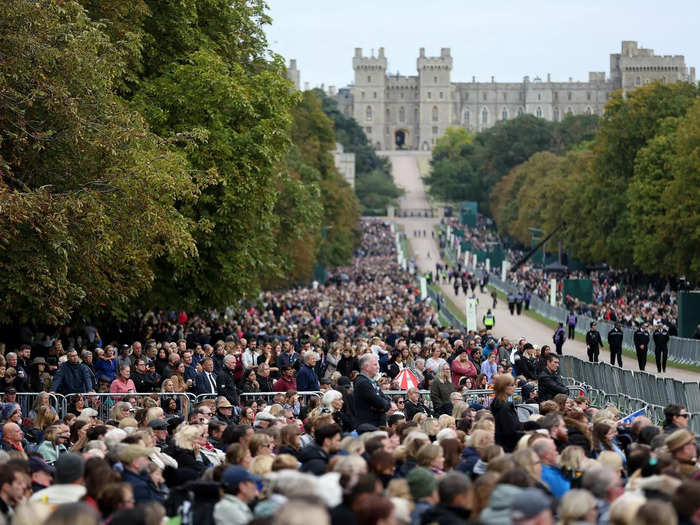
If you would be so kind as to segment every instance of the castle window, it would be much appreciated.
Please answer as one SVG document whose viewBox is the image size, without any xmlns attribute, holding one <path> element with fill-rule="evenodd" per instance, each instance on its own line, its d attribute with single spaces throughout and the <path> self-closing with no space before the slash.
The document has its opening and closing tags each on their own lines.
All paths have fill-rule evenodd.
<svg viewBox="0 0 700 525">
<path fill-rule="evenodd" d="M 439 96 L 440 99 L 443 99 L 444 97 L 444 92 L 440 91 Z"/>
<path fill-rule="evenodd" d="M 592 111 L 590 107 L 587 107 L 586 112 L 587 115 L 591 115 L 592 113 Z"/>
<path fill-rule="evenodd" d="M 570 92 L 568 92 L 567 95 L 568 100 L 571 101 L 572 99 L 572 93 Z"/>
<path fill-rule="evenodd" d="M 519 107 L 517 112 L 519 117 L 520 116 L 523 115 L 523 108 L 521 107 Z"/>
<path fill-rule="evenodd" d="M 536 114 L 537 118 L 542 118 L 542 111 L 541 107 L 538 107 L 536 111 Z"/>
<path fill-rule="evenodd" d="M 542 100 L 541 99 L 541 95 L 539 92 L 537 96 L 538 96 L 538 101 Z"/>
<path fill-rule="evenodd" d="M 488 110 L 485 108 L 483 108 L 482 113 L 482 124 L 487 124 L 488 122 Z"/>
<path fill-rule="evenodd" d="M 365 131 L 367 135 L 371 135 L 372 131 L 372 127 L 367 127 L 366 126 Z"/>
<path fill-rule="evenodd" d="M 503 100 L 506 101 L 507 99 L 507 94 L 505 93 L 503 93 Z"/>
<path fill-rule="evenodd" d="M 553 95 L 553 97 L 554 101 L 558 101 L 558 92 L 554 92 Z"/>
<path fill-rule="evenodd" d="M 434 121 L 438 121 L 439 117 L 438 109 L 435 105 L 432 109 L 432 120 Z"/>
<path fill-rule="evenodd" d="M 437 84 L 438 82 L 438 78 L 436 75 L 434 78 L 434 83 Z"/>
<path fill-rule="evenodd" d="M 432 130 L 433 135 L 437 135 L 438 133 L 438 127 L 433 125 Z"/>
<path fill-rule="evenodd" d="M 366 120 L 368 121 L 372 121 L 372 108 L 371 106 L 367 106 L 366 109 Z"/>
<path fill-rule="evenodd" d="M 483 100 L 487 100 L 487 93 L 484 92 L 482 96 L 483 98 Z"/>
<path fill-rule="evenodd" d="M 419 120 L 419 112 L 418 108 L 415 108 L 414 111 L 414 122 L 416 122 L 416 124 Z"/>
<path fill-rule="evenodd" d="M 370 85 L 372 81 L 372 77 L 370 76 L 369 76 L 367 78 L 367 83 L 370 83 Z"/>
<path fill-rule="evenodd" d="M 427 93 L 427 98 L 430 99 L 432 98 L 432 94 L 429 90 Z"/>
<path fill-rule="evenodd" d="M 405 120 L 405 110 L 402 106 L 399 111 L 399 120 L 400 122 L 404 122 Z"/>
<path fill-rule="evenodd" d="M 641 78 L 642 77 L 638 76 L 637 75 L 635 85 L 638 86 L 642 85 L 641 84 Z"/>
<path fill-rule="evenodd" d="M 504 108 L 502 111 L 502 120 L 507 120 L 508 118 L 508 114 L 507 109 Z"/>
<path fill-rule="evenodd" d="M 364 99 L 365 97 L 365 93 L 363 90 L 361 93 L 361 98 Z"/>
<path fill-rule="evenodd" d="M 470 121 L 470 113 L 469 111 L 465 111 L 464 116 L 464 123 L 465 125 L 469 125 Z"/>
<path fill-rule="evenodd" d="M 390 110 L 388 109 L 386 109 L 386 120 L 389 121 L 390 119 Z"/>
<path fill-rule="evenodd" d="M 376 99 L 377 97 L 377 92 L 375 92 L 377 91 L 373 92 L 373 98 Z"/>
<path fill-rule="evenodd" d="M 591 99 L 591 93 L 589 92 L 587 92 L 587 100 L 590 101 Z"/>
<path fill-rule="evenodd" d="M 554 108 L 553 113 L 553 120 L 556 122 L 560 121 L 559 120 L 559 110 L 558 108 Z"/>
<path fill-rule="evenodd" d="M 573 111 L 571 107 L 572 106 L 569 106 L 566 111 L 567 115 L 573 115 Z"/>
</svg>

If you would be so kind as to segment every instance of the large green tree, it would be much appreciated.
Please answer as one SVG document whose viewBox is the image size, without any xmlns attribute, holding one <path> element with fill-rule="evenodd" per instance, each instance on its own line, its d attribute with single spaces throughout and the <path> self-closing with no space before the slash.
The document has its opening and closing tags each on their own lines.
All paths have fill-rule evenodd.
<svg viewBox="0 0 700 525">
<path fill-rule="evenodd" d="M 628 211 L 629 196 L 628 187 L 634 176 L 634 167 L 638 154 L 661 129 L 665 118 L 683 116 L 698 95 L 698 88 L 688 83 L 663 84 L 659 82 L 639 87 L 625 94 L 618 92 L 614 93 L 608 103 L 593 145 L 594 161 L 592 173 L 580 196 L 580 213 L 588 220 L 580 222 L 577 232 L 577 253 L 585 260 L 604 260 L 617 268 L 634 268 L 634 229 Z"/>
<path fill-rule="evenodd" d="M 118 313 L 133 298 L 148 288 L 154 278 L 152 263 L 159 256 L 177 266 L 197 256 L 192 234 L 198 219 L 181 214 L 180 208 L 196 200 L 199 189 L 188 176 L 186 159 L 148 130 L 142 118 L 113 93 L 135 51 L 131 39 L 114 42 L 74 2 L 7 0 L 0 4 L 0 195 L 0 289 L 2 321 L 62 322 L 77 308 L 89 313 L 104 312 Z"/>
</svg>

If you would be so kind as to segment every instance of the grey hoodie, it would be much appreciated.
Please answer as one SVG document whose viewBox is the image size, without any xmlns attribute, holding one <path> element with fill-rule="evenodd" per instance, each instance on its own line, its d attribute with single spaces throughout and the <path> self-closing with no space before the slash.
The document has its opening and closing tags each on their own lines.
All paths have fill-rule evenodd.
<svg viewBox="0 0 700 525">
<path fill-rule="evenodd" d="M 486 525 L 512 525 L 511 514 L 511 506 L 513 499 L 524 489 L 508 484 L 498 484 L 491 494 L 488 507 L 481 513 L 480 520 Z"/>
</svg>

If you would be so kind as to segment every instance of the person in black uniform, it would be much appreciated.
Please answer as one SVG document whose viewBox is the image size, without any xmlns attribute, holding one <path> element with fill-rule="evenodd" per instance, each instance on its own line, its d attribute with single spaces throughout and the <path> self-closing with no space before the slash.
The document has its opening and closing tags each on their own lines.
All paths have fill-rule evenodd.
<svg viewBox="0 0 700 525">
<path fill-rule="evenodd" d="M 655 357 L 657 369 L 659 373 L 666 371 L 666 367 L 668 354 L 668 347 L 669 335 L 667 327 L 661 324 L 653 333 L 653 338 L 655 345 Z"/>
<path fill-rule="evenodd" d="M 650 339 L 649 333 L 646 328 L 646 323 L 643 323 L 635 333 L 633 338 L 640 371 L 644 371 L 646 366 L 648 346 Z"/>
<path fill-rule="evenodd" d="M 600 350 L 603 345 L 602 339 L 597 329 L 597 326 L 595 322 L 591 322 L 590 329 L 586 335 L 586 340 L 587 350 L 589 361 L 594 362 L 598 362 L 598 358 Z"/>
<path fill-rule="evenodd" d="M 619 323 L 615 323 L 614 327 L 609 331 L 607 338 L 610 350 L 610 363 L 614 365 L 617 356 L 618 365 L 622 368 L 622 344 L 624 335 L 622 331 Z"/>
</svg>

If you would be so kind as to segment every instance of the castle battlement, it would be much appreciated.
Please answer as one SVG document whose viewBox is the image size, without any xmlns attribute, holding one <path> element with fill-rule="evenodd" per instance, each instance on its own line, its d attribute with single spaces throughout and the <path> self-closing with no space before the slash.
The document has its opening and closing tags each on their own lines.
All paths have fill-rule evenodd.
<svg viewBox="0 0 700 525">
<path fill-rule="evenodd" d="M 588 72 L 588 81 L 552 81 L 549 73 L 545 80 L 524 75 L 522 82 L 497 82 L 494 77 L 487 81 L 453 82 L 451 76 L 453 61 L 450 48 L 441 48 L 439 56 L 427 56 L 424 48 L 420 48 L 416 62 L 417 76 L 387 75 L 387 60 L 383 47 L 379 47 L 376 55 L 364 56 L 362 48 L 356 48 L 352 61 L 355 77 L 352 85 L 339 90 L 336 98 L 343 113 L 354 118 L 363 128 L 370 142 L 380 149 L 431 149 L 448 127 L 460 126 L 477 133 L 501 121 L 523 114 L 529 114 L 548 120 L 559 121 L 569 114 L 602 114 L 612 91 L 621 89 L 626 91 L 650 82 L 695 82 L 695 68 L 686 68 L 684 55 L 654 55 L 653 49 L 640 47 L 636 41 L 621 41 L 621 52 L 610 54 L 610 73 L 599 71 Z"/>
</svg>

